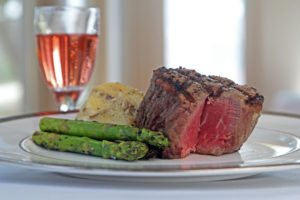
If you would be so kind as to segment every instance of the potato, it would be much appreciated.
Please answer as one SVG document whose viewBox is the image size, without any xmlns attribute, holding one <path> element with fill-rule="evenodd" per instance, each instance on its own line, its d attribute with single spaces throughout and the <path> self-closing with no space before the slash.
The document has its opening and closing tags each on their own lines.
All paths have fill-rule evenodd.
<svg viewBox="0 0 300 200">
<path fill-rule="evenodd" d="M 94 87 L 92 91 L 87 100 L 82 107 L 76 118 L 77 120 L 94 121 L 105 123 L 117 124 L 126 125 L 134 125 L 134 121 L 140 104 L 143 98 L 143 93 L 138 90 L 126 85 L 118 83 L 105 83 L 98 86 Z"/>
</svg>

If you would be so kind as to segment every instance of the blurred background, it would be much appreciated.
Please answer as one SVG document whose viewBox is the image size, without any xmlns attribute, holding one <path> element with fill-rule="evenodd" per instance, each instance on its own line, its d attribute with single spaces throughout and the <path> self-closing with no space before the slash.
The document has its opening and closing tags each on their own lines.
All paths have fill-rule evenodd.
<svg viewBox="0 0 300 200">
<path fill-rule="evenodd" d="M 264 110 L 300 114 L 300 0 L 158 0 L 30 0 L 0 0 L 0 116 L 5 116 L 31 112 L 57 110 L 56 102 L 43 80 L 36 53 L 35 40 L 33 25 L 33 11 L 35 6 L 47 5 L 92 6 L 101 8 L 101 33 L 97 59 L 89 86 L 78 101 L 82 104 L 93 86 L 106 82 L 122 82 L 146 92 L 152 74 L 152 70 L 160 66 L 175 67 L 181 66 L 194 69 L 201 73 L 225 76 L 241 84 L 250 84 L 257 88 L 265 97 Z"/>
</svg>

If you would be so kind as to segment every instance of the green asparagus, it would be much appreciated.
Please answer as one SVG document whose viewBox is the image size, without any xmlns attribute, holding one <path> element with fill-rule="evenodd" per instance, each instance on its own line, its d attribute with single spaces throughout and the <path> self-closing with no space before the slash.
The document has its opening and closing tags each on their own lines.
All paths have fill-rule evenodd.
<svg viewBox="0 0 300 200">
<path fill-rule="evenodd" d="M 135 127 L 122 125 L 106 124 L 95 122 L 88 121 L 70 120 L 53 118 L 49 118 L 45 117 L 40 120 L 39 126 L 42 131 L 51 132 L 62 134 L 78 136 L 83 136 L 99 140 L 110 140 L 114 141 L 116 140 L 137 141 L 144 142 L 153 146 L 160 148 L 168 146 L 169 142 L 168 138 L 163 135 L 163 133 L 159 132 L 152 131 L 145 129 L 140 129 Z"/>
<path fill-rule="evenodd" d="M 122 160 L 133 161 L 144 157 L 148 151 L 147 145 L 141 142 L 135 141 L 128 141 L 112 142 L 104 140 L 102 141 L 91 139 L 87 137 L 83 137 L 64 135 L 54 133 L 50 133 L 39 131 L 35 131 L 32 137 L 33 140 L 37 145 L 42 146 L 48 149 L 63 151 L 73 152 L 91 155 L 98 156 L 105 158 L 117 159 Z"/>
</svg>

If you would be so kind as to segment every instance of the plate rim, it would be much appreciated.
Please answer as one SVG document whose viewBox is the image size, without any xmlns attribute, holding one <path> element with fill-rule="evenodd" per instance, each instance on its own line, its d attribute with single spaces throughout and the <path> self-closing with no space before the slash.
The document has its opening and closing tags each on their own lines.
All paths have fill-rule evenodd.
<svg viewBox="0 0 300 200">
<path fill-rule="evenodd" d="M 160 177 L 182 177 L 205 176 L 216 176 L 227 175 L 250 174 L 257 174 L 265 172 L 273 172 L 286 170 L 291 169 L 300 169 L 300 164 L 298 163 L 279 164 L 273 165 L 252 166 L 240 167 L 217 168 L 195 169 L 183 169 L 153 170 L 149 169 L 145 170 L 132 170 L 104 168 L 88 168 L 72 166 L 64 165 L 49 164 L 35 163 L 37 162 L 19 161 L 0 157 L 0 162 L 4 164 L 18 166 L 23 168 L 32 169 L 43 171 L 61 173 L 73 174 L 90 175 L 113 176 L 128 177 L 153 177 L 151 178 Z"/>
</svg>

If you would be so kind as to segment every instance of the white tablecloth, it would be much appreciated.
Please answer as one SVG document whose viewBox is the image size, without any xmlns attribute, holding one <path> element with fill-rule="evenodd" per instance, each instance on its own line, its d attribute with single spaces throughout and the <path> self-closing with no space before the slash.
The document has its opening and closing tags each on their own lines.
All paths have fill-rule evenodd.
<svg viewBox="0 0 300 200">
<path fill-rule="evenodd" d="M 52 199 L 61 200 L 106 199 L 128 199 L 132 200 L 137 199 L 152 199 L 150 200 L 163 199 L 165 200 L 170 199 L 204 199 L 208 200 L 219 199 L 270 199 L 274 200 L 291 199 L 300 200 L 300 170 L 295 170 L 273 173 L 266 173 L 246 178 L 234 180 L 206 182 L 190 183 L 138 183 L 99 181 L 75 178 L 53 173 L 43 172 L 8 166 L 0 164 L 0 200 L 13 200 L 17 199 L 28 200 L 32 200 L 36 199 L 43 200 Z"/>
</svg>

